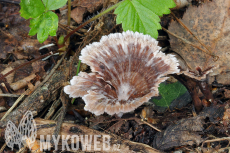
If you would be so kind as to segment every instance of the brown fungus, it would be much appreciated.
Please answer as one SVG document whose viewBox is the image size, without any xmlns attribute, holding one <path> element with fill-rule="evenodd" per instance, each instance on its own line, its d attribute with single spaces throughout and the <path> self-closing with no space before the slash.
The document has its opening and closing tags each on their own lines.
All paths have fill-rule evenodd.
<svg viewBox="0 0 230 153">
<path fill-rule="evenodd" d="M 107 36 L 103 36 L 100 42 L 95 42 L 85 47 L 81 52 L 80 60 L 90 66 L 92 72 L 90 73 L 80 72 L 78 76 L 74 76 L 69 85 L 64 88 L 65 93 L 69 94 L 69 96 L 74 98 L 81 97 L 85 102 L 85 110 L 89 111 L 97 115 L 103 114 L 105 112 L 111 115 L 116 114 L 121 117 L 123 113 L 132 111 L 154 96 L 158 96 L 158 88 L 159 84 L 167 79 L 166 75 L 180 72 L 178 68 L 179 65 L 177 59 L 171 54 L 166 55 L 158 50 L 162 49 L 158 45 L 157 47 L 158 42 L 148 35 L 144 35 L 137 32 L 127 31 L 127 32 L 111 34 Z"/>
</svg>

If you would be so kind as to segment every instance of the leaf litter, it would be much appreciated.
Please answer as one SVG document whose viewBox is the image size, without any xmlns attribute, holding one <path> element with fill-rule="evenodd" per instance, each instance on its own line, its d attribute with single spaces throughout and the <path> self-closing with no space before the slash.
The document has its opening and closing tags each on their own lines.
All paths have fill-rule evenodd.
<svg viewBox="0 0 230 153">
<path fill-rule="evenodd" d="M 145 144 L 163 151 L 176 151 L 174 150 L 184 151 L 200 149 L 204 151 L 223 148 L 227 140 L 219 141 L 218 146 L 216 143 L 210 142 L 214 147 L 207 145 L 204 140 L 208 139 L 212 139 L 211 135 L 218 137 L 229 135 L 229 104 L 228 89 L 225 85 L 225 89 L 217 90 L 215 98 L 221 102 L 225 97 L 224 103 L 214 107 L 205 108 L 198 116 L 193 116 L 192 108 L 191 104 L 181 107 L 174 106 L 161 112 L 147 104 L 142 106 L 133 112 L 128 113 L 121 119 L 114 116 L 103 115 L 96 117 L 89 113 L 83 113 L 84 102 L 80 99 L 76 99 L 73 108 L 77 107 L 79 115 L 85 117 L 84 121 L 77 123 L 89 127 L 98 131 L 110 131 L 114 135 L 118 135 L 124 139 Z M 215 54 L 220 57 L 217 62 L 213 62 L 212 58 L 200 51 L 192 50 L 196 56 L 195 60 L 191 60 L 191 54 L 188 50 L 188 45 L 184 50 L 179 52 L 174 43 L 175 39 L 170 36 L 170 42 L 172 49 L 179 53 L 191 68 L 191 70 L 195 70 L 196 66 L 200 66 L 202 69 L 207 67 L 214 63 L 220 64 L 220 68 L 215 71 L 218 83 L 222 83 L 220 78 L 223 73 L 228 74 L 227 61 L 221 61 L 229 58 L 222 56 L 218 47 L 227 42 L 217 43 L 222 39 L 229 40 L 223 36 L 216 37 L 217 41 L 209 40 L 208 36 L 201 37 L 207 32 L 210 37 L 215 34 L 209 29 L 213 28 L 212 24 L 218 24 L 212 22 L 204 24 L 203 29 L 201 26 L 210 13 L 204 13 L 215 5 L 216 16 L 226 12 L 227 2 L 216 0 L 216 1 L 205 3 L 198 7 L 189 6 L 183 17 L 182 22 L 186 18 L 197 23 L 195 26 L 202 30 L 194 32 L 201 40 L 210 45 L 216 47 Z M 35 58 L 40 56 L 40 52 L 38 52 L 39 44 L 33 37 L 26 38 L 28 30 L 24 34 L 20 33 L 20 28 L 24 26 L 28 28 L 28 23 L 21 22 L 21 25 L 15 26 L 11 26 L 8 31 L 5 27 L 0 29 L 13 35 L 13 41 L 6 35 L 0 39 L 8 43 L 1 46 L 11 45 L 11 50 L 5 53 L 1 52 L 1 62 L 0 70 L 5 73 L 13 69 L 15 64 L 20 65 L 19 59 L 30 60 L 30 57 Z M 93 24 L 91 29 L 87 32 L 81 31 L 82 37 L 78 35 L 72 40 L 78 52 L 87 44 L 99 40 L 102 35 L 106 35 L 112 32 L 121 32 L 120 26 L 116 26 L 114 20 L 114 16 L 110 14 L 104 16 Z M 53 64 L 52 60 L 57 61 L 58 57 L 46 62 L 40 62 L 34 63 L 13 73 L 7 77 L 7 82 L 10 84 L 24 79 L 35 74 L 38 76 L 30 81 L 24 81 L 31 83 L 40 82 L 45 74 L 49 72 L 45 67 L 49 61 L 48 67 Z M 58 96 L 55 92 L 57 89 L 50 88 L 50 84 L 54 84 L 58 86 L 59 81 L 52 78 L 53 82 L 48 85 L 51 91 L 43 92 L 39 98 L 35 97 L 36 101 L 33 105 L 38 107 L 39 111 L 46 110 L 42 113 L 47 113 L 49 101 L 56 101 Z M 184 86 L 173 83 L 162 96 L 169 100 L 164 102 L 165 106 L 169 107 L 172 100 L 178 100 L 181 96 L 183 102 L 189 99 L 182 96 L 187 92 Z M 190 41 L 196 43 L 192 37 L 184 31 L 182 36 L 177 31 L 173 31 L 176 26 L 172 27 L 177 22 L 173 21 L 168 29 Z M 227 25 L 227 19 L 219 21 L 221 22 L 225 21 L 222 31 L 227 32 Z M 24 87 L 13 93 L 20 94 L 28 88 L 30 87 Z M 61 69 L 62 74 L 66 73 L 68 67 L 62 66 Z M 43 96 L 48 103 L 44 104 L 47 107 L 41 107 Z M 25 46 L 30 46 L 30 42 L 34 47 L 30 51 L 26 50 Z M 99 7 L 96 4 L 86 9 L 92 10 Z M 4 98 L 4 102 L 0 105 L 7 105 L 8 99 Z M 13 54 L 14 59 L 10 58 L 6 61 L 9 54 Z M 161 131 L 159 132 L 153 128 L 153 124 Z M 174 92 L 179 87 L 181 89 L 179 93 Z M 18 28 L 14 34 L 10 30 Z M 19 50 L 14 50 L 13 42 Z M 20 107 L 19 111 L 23 111 L 26 107 Z M 94 1 L 94 3 L 100 2 L 100 7 L 105 7 L 101 5 L 101 1 Z M 223 45 L 223 51 L 227 52 L 226 47 Z M 91 0 L 83 2 L 92 4 Z M 55 111 L 52 116 L 59 115 Z M 225 8 L 225 11 L 222 10 L 218 7 Z M 222 19 L 227 16 L 221 15 Z M 201 58 L 206 59 L 204 63 Z M 82 19 L 87 18 L 86 14 Z M 210 8 L 205 8 L 207 4 Z M 88 71 L 86 67 L 83 71 Z M 1 126 L 5 122 L 0 122 Z M 48 39 L 47 43 L 52 42 Z M 77 24 L 73 22 L 72 26 Z M 223 95 L 221 98 L 217 95 Z M 17 119 L 15 116 L 11 119 Z M 167 97 L 168 94 L 173 96 Z M 181 27 L 179 31 L 183 31 Z M 184 44 L 180 42 L 175 42 L 177 43 Z M 3 65 L 3 60 L 6 60 Z M 96 13 L 94 11 L 89 13 Z M 64 31 L 59 30 L 60 33 Z M 49 94 L 52 95 L 50 99 Z M 34 99 L 30 97 L 31 101 Z M 141 114 L 142 119 L 139 118 Z M 131 149 L 134 145 L 129 147 Z M 223 83 L 227 85 L 229 83 Z M 146 147 L 145 145 L 142 149 Z"/>
<path fill-rule="evenodd" d="M 230 84 L 230 74 L 229 72 L 230 68 L 229 64 L 230 60 L 230 54 L 229 50 L 230 46 L 230 21 L 229 14 L 230 2 L 225 0 L 215 0 L 211 2 L 210 1 L 203 4 L 198 7 L 194 6 L 189 7 L 181 20 L 206 46 L 208 46 L 212 53 L 205 53 L 185 43 L 178 39 L 173 36 L 169 35 L 170 39 L 170 43 L 173 51 L 177 52 L 186 62 L 190 70 L 195 71 L 197 67 L 201 67 L 202 70 L 204 70 L 211 66 L 219 66 L 219 68 L 214 70 L 209 75 L 209 83 L 212 83 L 216 79 L 217 83 L 228 85 L 226 84 Z M 170 31 L 177 35 L 186 39 L 196 45 L 202 47 L 193 36 L 188 33 L 178 22 L 172 21 L 169 27 L 169 31 Z M 213 57 L 209 55 L 211 54 L 218 57 L 218 61 L 214 61 Z"/>
</svg>

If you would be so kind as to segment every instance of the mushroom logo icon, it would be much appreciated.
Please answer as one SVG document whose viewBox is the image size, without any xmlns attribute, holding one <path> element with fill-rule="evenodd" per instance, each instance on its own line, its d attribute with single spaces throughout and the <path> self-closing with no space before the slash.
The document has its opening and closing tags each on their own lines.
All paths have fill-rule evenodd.
<svg viewBox="0 0 230 153">
<path fill-rule="evenodd" d="M 5 132 L 5 139 L 7 146 L 11 148 L 13 150 L 14 145 L 18 145 L 18 146 L 20 150 L 27 141 L 28 148 L 29 146 L 30 150 L 36 139 L 37 134 L 37 130 L 35 121 L 34 121 L 32 112 L 28 110 L 21 120 L 19 125 L 18 128 L 15 125 L 12 121 L 8 121 L 7 126 Z"/>
</svg>

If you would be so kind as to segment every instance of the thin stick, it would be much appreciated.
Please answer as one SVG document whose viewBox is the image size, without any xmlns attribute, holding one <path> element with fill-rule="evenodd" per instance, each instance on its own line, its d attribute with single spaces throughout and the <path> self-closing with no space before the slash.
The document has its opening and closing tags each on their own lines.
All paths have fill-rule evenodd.
<svg viewBox="0 0 230 153">
<path fill-rule="evenodd" d="M 7 144 L 6 143 L 1 147 L 0 152 L 1 153 L 2 153 L 5 148 Z"/>
<path fill-rule="evenodd" d="M 30 90 L 31 89 L 27 89 L 15 102 L 13 105 L 14 106 L 11 106 L 9 110 L 5 113 L 1 120 L 2 122 L 3 120 L 4 119 L 5 119 L 8 114 L 16 107 L 21 100 Z"/>
<path fill-rule="evenodd" d="M 70 36 L 83 27 L 89 23 L 93 21 L 107 13 L 111 11 L 117 7 L 122 3 L 125 1 L 122 1 L 118 3 L 107 9 L 101 13 L 97 15 L 85 22 L 81 25 L 76 28 L 76 29 L 71 32 L 66 36 L 65 36 L 64 40 L 66 41 Z"/>
<path fill-rule="evenodd" d="M 149 123 L 145 121 L 142 121 L 143 123 L 151 127 L 157 131 L 162 132 L 162 131 Z"/>
<path fill-rule="evenodd" d="M 68 14 L 67 25 L 70 26 L 71 16 L 70 18 L 71 12 L 71 0 L 68 0 Z M 70 42 L 70 36 L 67 40 L 67 44 L 71 43 Z M 67 30 L 67 35 L 69 33 Z"/>
<path fill-rule="evenodd" d="M 11 94 L 0 94 L 0 97 L 19 97 L 21 95 Z"/>
<path fill-rule="evenodd" d="M 203 142 L 201 146 L 203 147 L 204 144 L 207 143 L 219 141 L 223 141 L 226 140 L 230 141 L 230 137 L 221 137 L 223 138 L 218 138 L 210 140 L 207 140 Z"/>
<path fill-rule="evenodd" d="M 69 26 L 65 25 L 64 25 L 60 23 L 58 23 L 59 27 L 62 28 L 62 29 L 67 31 L 68 33 L 72 31 L 74 29 Z M 80 36 L 85 36 L 83 34 L 76 32 L 74 33 Z"/>
</svg>

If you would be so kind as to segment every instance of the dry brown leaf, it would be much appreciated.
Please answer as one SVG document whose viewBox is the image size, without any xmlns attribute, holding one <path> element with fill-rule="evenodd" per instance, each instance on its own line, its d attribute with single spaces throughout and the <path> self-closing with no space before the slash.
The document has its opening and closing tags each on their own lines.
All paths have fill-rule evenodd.
<svg viewBox="0 0 230 153">
<path fill-rule="evenodd" d="M 36 77 L 35 73 L 36 74 L 41 77 L 45 75 L 46 72 L 45 71 L 44 66 L 48 63 L 45 61 L 37 61 L 30 64 L 29 64 L 17 70 L 12 72 L 11 74 L 6 77 L 7 81 L 10 85 L 11 88 L 15 91 L 24 87 L 28 85 L 28 83 Z M 19 66 L 20 65 L 21 65 L 28 61 L 26 60 L 18 60 L 16 61 L 7 65 L 3 65 L 5 64 L 0 65 L 1 69 L 0 70 L 0 74 L 5 74 L 10 71 Z M 17 93 L 20 93 L 18 90 Z M 24 91 L 25 90 L 21 91 L 24 92 Z M 6 69 L 3 69 L 4 68 Z"/>
<path fill-rule="evenodd" d="M 13 81 L 15 72 L 13 72 L 7 76 L 6 79 L 8 83 L 12 83 Z M 0 72 L 3 76 L 4 75 L 14 69 L 10 66 L 6 67 L 3 71 Z"/>
<path fill-rule="evenodd" d="M 30 81 L 36 77 L 36 75 L 34 74 L 29 75 L 31 76 L 26 77 L 21 80 L 17 81 L 18 82 L 12 83 L 10 85 L 11 89 L 13 89 L 15 91 L 22 88 L 26 86 L 29 82 Z"/>
<path fill-rule="evenodd" d="M 74 7 L 79 6 L 85 8 L 87 8 L 88 12 L 92 13 L 100 8 L 103 4 L 104 2 L 105 4 L 105 0 L 75 0 L 72 2 L 72 6 Z"/>
<path fill-rule="evenodd" d="M 29 56 L 35 58 L 37 58 L 41 56 L 40 51 L 39 53 L 39 48 L 43 46 L 51 43 L 51 39 L 53 38 L 49 37 L 47 37 L 49 38 L 42 43 L 43 44 L 39 43 L 39 41 L 37 39 L 27 38 L 22 41 L 19 42 L 18 50 L 24 51 L 21 54 L 20 52 L 21 56 L 25 55 L 23 56 Z M 17 57 L 16 53 L 12 53 L 16 56 Z"/>
<path fill-rule="evenodd" d="M 27 20 L 20 16 L 19 9 L 20 11 L 20 6 L 18 5 L 11 4 L 5 3 L 3 9 L 2 7 L 2 11 L 0 8 L 0 22 L 5 24 L 5 27 L 8 27 L 6 28 L 1 28 L 0 35 L 0 59 L 6 59 L 9 55 L 10 54 L 14 54 L 14 56 L 18 59 L 28 59 L 29 56 L 35 58 L 39 58 L 40 54 L 38 50 L 40 47 L 45 45 L 51 42 L 51 37 L 48 38 L 44 43 L 40 44 L 35 36 L 32 37 L 28 35 L 30 29 L 29 25 L 31 21 Z"/>
<path fill-rule="evenodd" d="M 34 70 L 30 73 L 35 73 L 40 76 L 42 77 L 43 76 L 47 73 L 46 72 L 44 68 L 45 66 L 48 62 L 46 61 L 36 61 L 31 64 L 33 69 Z"/>
<path fill-rule="evenodd" d="M 119 121 L 111 126 L 108 130 L 109 131 L 117 133 L 120 129 L 121 127 L 125 122 L 124 120 L 119 120 Z"/>
<path fill-rule="evenodd" d="M 82 23 L 83 17 L 83 16 L 86 12 L 87 11 L 86 8 L 80 7 L 78 7 L 74 9 L 71 11 L 71 17 L 73 20 L 79 24 Z"/>
<path fill-rule="evenodd" d="M 230 10 L 230 1 L 224 0 L 216 0 L 211 2 L 207 2 L 198 7 L 194 6 L 189 7 L 181 20 L 201 41 L 210 48 L 212 54 L 220 58 L 215 62 L 211 56 L 193 47 L 170 35 L 170 41 L 172 49 L 180 55 L 186 62 L 191 70 L 195 71 L 195 68 L 199 66 L 204 70 L 211 66 L 215 66 L 219 65 L 220 67 L 210 74 L 210 79 L 209 83 L 214 81 L 214 75 L 219 83 L 224 84 L 230 84 L 230 64 L 229 66 L 230 58 L 230 50 L 229 52 L 230 44 Z M 181 25 L 175 21 L 173 21 L 168 29 L 175 34 L 186 39 L 194 44 L 203 48 L 194 37 L 187 32 Z"/>
<path fill-rule="evenodd" d="M 164 132 L 160 132 L 156 134 L 153 144 L 153 147 L 158 149 L 161 150 L 165 150 L 176 146 L 189 145 L 199 144 L 203 141 L 202 137 L 197 133 L 203 130 L 203 121 L 202 117 L 194 117 L 192 118 L 182 119 L 175 124 L 168 127 L 167 128 Z"/>
<path fill-rule="evenodd" d="M 82 23 L 83 19 L 85 13 L 88 12 L 93 13 L 103 6 L 104 3 L 105 5 L 105 0 L 75 0 L 72 2 L 72 6 L 76 8 L 71 11 L 71 18 L 76 22 L 79 24 Z"/>
<path fill-rule="evenodd" d="M 17 45 L 17 40 L 13 38 L 10 38 L 5 35 L 1 32 L 0 33 L 0 47 L 1 45 L 0 50 L 0 59 L 5 59 L 7 58 L 7 54 L 12 53 L 13 53 L 14 50 L 16 45 Z"/>
<path fill-rule="evenodd" d="M 224 97 L 226 98 L 230 98 L 230 90 L 226 89 L 224 89 Z"/>
<path fill-rule="evenodd" d="M 230 108 L 229 108 L 225 110 L 223 118 L 223 125 L 228 126 L 230 122 Z"/>
</svg>

